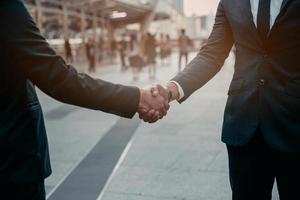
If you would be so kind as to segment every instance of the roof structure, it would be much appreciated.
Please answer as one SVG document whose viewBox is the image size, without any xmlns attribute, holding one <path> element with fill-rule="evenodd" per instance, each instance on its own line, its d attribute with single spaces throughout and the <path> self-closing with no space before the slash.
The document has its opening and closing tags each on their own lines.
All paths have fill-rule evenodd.
<svg viewBox="0 0 300 200">
<path fill-rule="evenodd" d="M 80 18 L 83 11 L 87 20 L 92 20 L 95 14 L 99 20 L 108 20 L 114 25 L 133 23 L 138 22 L 142 19 L 153 10 L 154 6 L 153 0 L 24 0 L 27 6 L 32 9 L 38 6 L 42 8 L 43 13 L 46 17 L 47 22 L 49 18 L 51 20 L 60 17 L 57 15 L 62 15 L 67 11 L 69 16 L 76 17 Z"/>
</svg>

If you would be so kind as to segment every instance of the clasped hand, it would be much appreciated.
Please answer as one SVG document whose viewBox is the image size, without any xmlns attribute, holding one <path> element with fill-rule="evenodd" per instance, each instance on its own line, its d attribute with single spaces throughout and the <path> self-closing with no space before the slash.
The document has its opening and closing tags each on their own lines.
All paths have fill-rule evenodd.
<svg viewBox="0 0 300 200">
<path fill-rule="evenodd" d="M 169 100 L 167 92 L 165 88 L 161 85 L 157 85 L 148 89 L 140 89 L 140 100 L 138 112 L 140 118 L 149 123 L 153 123 L 164 117 L 167 113 L 169 109 Z"/>
</svg>

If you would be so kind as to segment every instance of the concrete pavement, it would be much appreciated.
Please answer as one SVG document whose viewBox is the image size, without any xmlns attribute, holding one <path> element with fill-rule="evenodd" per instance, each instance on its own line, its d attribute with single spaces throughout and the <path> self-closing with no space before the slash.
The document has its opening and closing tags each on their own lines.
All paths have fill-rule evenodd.
<svg viewBox="0 0 300 200">
<path fill-rule="evenodd" d="M 105 200 L 189 200 L 203 199 L 214 200 L 229 200 L 231 195 L 229 184 L 226 148 L 220 141 L 224 107 L 227 96 L 227 92 L 233 71 L 233 58 L 231 55 L 224 67 L 216 77 L 183 104 L 172 103 L 170 112 L 166 118 L 156 124 L 150 125 L 141 123 L 136 131 L 132 145 L 124 160 L 113 175 L 98 199 Z M 96 144 L 103 139 L 109 130 L 115 125 L 119 118 L 115 116 L 99 112 L 87 110 L 61 104 L 39 93 L 45 113 L 53 168 L 53 174 L 46 182 L 48 193 L 52 191 L 58 185 L 86 158 Z M 147 75 L 147 69 L 141 74 L 140 82 L 133 82 L 130 72 L 120 73 L 118 68 L 113 68 L 104 72 L 100 70 L 92 76 L 119 83 L 142 86 L 152 84 Z M 174 57 L 168 66 L 159 67 L 157 81 L 162 83 L 168 80 L 176 74 L 177 59 Z M 277 195 L 274 191 L 274 199 L 278 199 Z"/>
<path fill-rule="evenodd" d="M 104 200 L 150 200 L 187 199 L 191 200 L 206 199 L 230 199 L 230 191 L 228 179 L 228 174 L 226 152 L 225 146 L 220 141 L 220 134 L 222 122 L 222 118 L 228 85 L 232 75 L 232 61 L 231 64 L 225 66 L 221 73 L 216 76 L 211 82 L 191 97 L 188 101 L 181 105 L 177 103 L 173 103 L 169 114 L 164 120 L 154 125 L 142 124 L 137 131 L 135 141 L 125 160 L 104 195 Z"/>
</svg>

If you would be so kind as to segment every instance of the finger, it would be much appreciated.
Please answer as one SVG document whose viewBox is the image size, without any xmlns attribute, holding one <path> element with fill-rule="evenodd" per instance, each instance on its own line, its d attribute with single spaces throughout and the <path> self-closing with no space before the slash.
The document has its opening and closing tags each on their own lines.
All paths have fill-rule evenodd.
<svg viewBox="0 0 300 200">
<path fill-rule="evenodd" d="M 144 111 L 139 111 L 138 113 L 140 118 L 146 114 L 148 112 Z"/>
<path fill-rule="evenodd" d="M 147 114 L 145 113 L 142 114 L 141 112 L 139 115 L 139 118 L 146 122 L 147 120 Z"/>
<path fill-rule="evenodd" d="M 161 116 L 161 115 L 165 116 L 167 112 L 167 110 L 164 106 L 163 104 L 158 111 L 159 111 L 159 115 Z"/>
<path fill-rule="evenodd" d="M 158 97 L 159 95 L 159 89 L 158 91 L 157 87 L 151 87 L 151 93 L 152 97 Z"/>
<path fill-rule="evenodd" d="M 160 118 L 160 112 L 158 111 L 154 111 L 154 112 L 151 119 L 150 118 L 149 123 L 153 123 L 157 122 Z"/>
<path fill-rule="evenodd" d="M 155 113 L 155 116 L 154 116 L 156 119 L 159 118 L 160 114 L 159 110 L 158 112 L 157 110 Z"/>
<path fill-rule="evenodd" d="M 164 99 L 168 100 L 168 95 L 166 90 L 162 85 L 158 84 L 157 83 L 156 87 L 159 92 L 159 93 Z"/>
<path fill-rule="evenodd" d="M 155 112 L 155 116 L 154 120 L 155 122 L 160 119 L 160 112 L 158 111 Z"/>
<path fill-rule="evenodd" d="M 156 123 L 159 119 L 154 120 L 147 123 L 153 124 Z"/>
<path fill-rule="evenodd" d="M 166 108 L 167 112 L 170 108 L 170 106 L 168 102 L 166 100 L 164 103 L 165 110 Z"/>
<path fill-rule="evenodd" d="M 142 108 L 138 110 L 139 115 L 140 114 L 146 113 L 150 110 L 144 109 L 146 108 Z"/>
<path fill-rule="evenodd" d="M 142 117 L 145 122 L 151 122 L 153 119 L 154 114 L 155 116 L 155 110 L 150 110 L 149 112 L 145 113 Z"/>
<path fill-rule="evenodd" d="M 143 114 L 139 114 L 139 118 L 146 122 L 148 122 L 152 117 L 147 116 L 150 114 L 145 113 Z"/>
<path fill-rule="evenodd" d="M 139 114 L 139 118 L 145 122 L 147 121 L 146 115 L 144 114 Z"/>
<path fill-rule="evenodd" d="M 152 124 L 158 121 L 159 120 L 160 120 L 159 116 L 158 118 L 153 119 L 147 123 L 149 123 Z"/>
<path fill-rule="evenodd" d="M 168 110 L 169 110 L 170 107 L 168 102 L 163 100 L 161 104 L 160 105 L 160 109 L 159 110 L 161 113 L 162 114 L 165 116 L 166 115 Z"/>
<path fill-rule="evenodd" d="M 166 116 L 167 115 L 163 113 L 164 114 L 161 114 L 159 119 L 163 119 L 165 115 Z"/>
<path fill-rule="evenodd" d="M 148 110 L 144 109 L 138 111 L 139 117 L 140 119 L 145 120 L 143 119 L 148 118 L 147 115 L 149 112 Z"/>
<path fill-rule="evenodd" d="M 163 110 L 160 112 L 160 116 L 162 116 L 163 117 L 167 115 L 167 110 L 163 109 L 165 110 Z"/>
</svg>

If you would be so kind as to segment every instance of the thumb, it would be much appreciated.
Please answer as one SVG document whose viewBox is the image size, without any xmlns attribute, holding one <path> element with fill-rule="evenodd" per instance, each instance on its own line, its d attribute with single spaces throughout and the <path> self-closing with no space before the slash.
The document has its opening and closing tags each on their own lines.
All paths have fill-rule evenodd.
<svg viewBox="0 0 300 200">
<path fill-rule="evenodd" d="M 159 94 L 163 96 L 164 98 L 168 100 L 169 99 L 168 96 L 166 89 L 166 88 L 159 84 L 155 86 L 157 87 L 156 88 Z"/>
<path fill-rule="evenodd" d="M 152 87 L 151 89 L 151 93 L 152 97 L 158 97 L 159 95 L 159 89 L 158 91 L 157 87 Z"/>
</svg>

